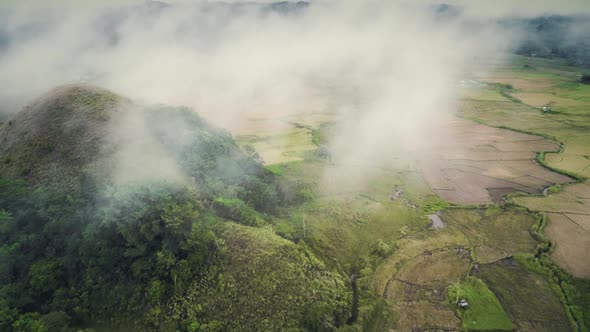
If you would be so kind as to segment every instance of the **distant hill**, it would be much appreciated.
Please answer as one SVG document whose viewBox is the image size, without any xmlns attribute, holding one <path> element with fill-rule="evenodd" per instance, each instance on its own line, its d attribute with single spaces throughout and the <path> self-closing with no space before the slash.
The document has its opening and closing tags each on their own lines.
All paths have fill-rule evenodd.
<svg viewBox="0 0 590 332">
<path fill-rule="evenodd" d="M 586 67 L 590 66 L 590 28 L 590 15 L 544 15 L 531 17 L 522 16 L 508 17 L 501 17 L 491 21 L 487 19 L 481 20 L 471 19 L 469 24 L 473 26 L 480 26 L 492 23 L 498 27 L 500 33 L 504 33 L 512 38 L 517 37 L 510 50 L 517 54 L 534 57 L 551 58 L 561 58 L 566 60 L 569 65 Z M 443 3 L 431 6 L 432 11 L 438 21 L 452 20 L 462 18 L 462 7 Z"/>
<path fill-rule="evenodd" d="M 517 19 L 510 21 L 502 21 L 506 25 L 511 25 L 521 31 L 523 37 L 515 48 L 515 53 L 523 55 L 550 58 L 564 58 L 570 65 L 581 66 L 590 66 L 590 34 L 588 34 L 590 27 L 590 16 L 555 16 L 545 16 L 528 19 Z"/>
</svg>

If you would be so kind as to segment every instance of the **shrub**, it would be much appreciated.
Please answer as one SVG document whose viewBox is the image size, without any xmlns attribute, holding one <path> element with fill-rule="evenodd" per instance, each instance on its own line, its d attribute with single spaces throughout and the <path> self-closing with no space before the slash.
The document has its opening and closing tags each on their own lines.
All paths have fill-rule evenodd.
<svg viewBox="0 0 590 332">
<path fill-rule="evenodd" d="M 61 311 L 51 312 L 41 317 L 40 320 L 43 325 L 47 331 L 53 331 L 57 332 L 64 331 L 68 331 L 70 323 L 71 317 L 65 313 Z"/>
<path fill-rule="evenodd" d="M 214 204 L 214 208 L 218 215 L 224 218 L 235 221 L 242 224 L 250 226 L 258 226 L 262 224 L 263 220 L 259 217 L 257 212 L 251 207 L 241 200 L 237 198 L 230 199 L 220 198 L 215 199 Z"/>
<path fill-rule="evenodd" d="M 393 253 L 394 249 L 391 245 L 386 243 L 380 239 L 373 244 L 371 249 L 371 253 L 378 256 L 382 258 L 385 258 L 389 256 Z"/>
</svg>

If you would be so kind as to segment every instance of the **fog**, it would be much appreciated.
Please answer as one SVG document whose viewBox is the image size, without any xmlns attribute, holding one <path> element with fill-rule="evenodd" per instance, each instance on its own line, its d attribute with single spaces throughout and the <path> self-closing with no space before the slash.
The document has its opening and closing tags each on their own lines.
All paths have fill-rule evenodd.
<svg viewBox="0 0 590 332">
<path fill-rule="evenodd" d="M 590 7 L 587 0 L 569 0 L 565 1 L 545 0 L 506 0 L 484 1 L 460 0 L 452 0 L 447 3 L 464 7 L 466 15 L 485 17 L 520 16 L 557 15 L 590 14 Z"/>
<path fill-rule="evenodd" d="M 111 174 L 112 183 L 116 185 L 125 185 L 129 183 L 143 183 L 163 180 L 171 184 L 180 184 L 189 180 L 170 152 L 156 138 L 146 119 L 145 114 L 140 107 L 135 107 L 127 105 L 121 105 L 119 110 L 113 115 L 109 145 L 119 146 L 112 157 L 114 167 Z"/>
<path fill-rule="evenodd" d="M 428 1 L 316 1 L 307 7 L 302 4 L 273 9 L 268 5 L 232 1 L 228 3 L 172 1 L 170 7 L 159 3 L 108 1 L 99 6 L 84 6 L 65 1 L 44 4 L 42 8 L 28 1 L 1 9 L 0 44 L 0 111 L 14 112 L 36 96 L 57 85 L 80 82 L 98 85 L 143 103 L 159 103 L 188 106 L 217 125 L 231 129 L 241 128 L 252 114 L 274 117 L 313 111 L 328 111 L 338 114 L 340 124 L 331 139 L 334 158 L 345 163 L 354 160 L 385 161 L 392 151 L 417 142 L 428 143 L 427 126 L 438 118 L 453 114 L 457 83 L 477 69 L 477 59 L 502 56 L 519 36 L 501 30 L 494 24 L 473 24 L 484 13 L 506 15 L 515 7 L 507 3 L 494 13 L 486 11 L 490 4 L 457 1 L 462 7 L 459 13 L 440 12 Z M 555 6 L 551 2 L 542 12 L 577 7 Z M 133 150 L 149 153 L 150 147 L 136 145 Z M 528 3 L 518 7 L 523 14 L 532 4 Z"/>
</svg>

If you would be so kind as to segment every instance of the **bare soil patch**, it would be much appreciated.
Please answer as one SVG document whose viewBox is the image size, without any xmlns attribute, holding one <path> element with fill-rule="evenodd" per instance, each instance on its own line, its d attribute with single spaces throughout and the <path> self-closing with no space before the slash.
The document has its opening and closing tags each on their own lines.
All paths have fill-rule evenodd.
<svg viewBox="0 0 590 332">
<path fill-rule="evenodd" d="M 443 287 L 451 283 L 460 281 L 466 274 L 470 265 L 469 259 L 466 257 L 467 249 L 459 248 L 444 250 L 439 250 L 432 252 L 427 252 L 413 259 L 404 266 L 398 275 L 397 279 L 419 285 L 434 287 Z"/>
<path fill-rule="evenodd" d="M 431 302 L 443 302 L 445 299 L 445 291 L 444 287 L 428 287 L 400 280 L 394 279 L 390 284 L 388 289 L 387 298 L 391 299 L 398 303 L 405 302 L 407 303 L 412 302 L 422 302 L 426 301 Z"/>
<path fill-rule="evenodd" d="M 572 99 L 563 98 L 559 97 L 554 94 L 550 93 L 524 92 L 520 92 L 512 94 L 526 104 L 536 107 L 541 107 L 550 104 L 553 108 L 558 107 L 567 107 L 576 106 L 580 104 Z"/>
<path fill-rule="evenodd" d="M 569 271 L 575 276 L 581 278 L 590 278 L 590 262 L 587 255 L 590 251 L 590 216 L 586 215 L 575 215 L 556 213 L 548 213 L 548 224 L 544 232 L 555 242 L 555 248 L 551 256 L 557 264 Z"/>
<path fill-rule="evenodd" d="M 487 81 L 511 85 L 515 89 L 531 91 L 543 91 L 548 89 L 552 87 L 554 83 L 551 79 L 541 79 L 536 77 L 529 79 L 522 78 L 518 78 L 511 76 L 489 76 L 485 77 L 486 82 Z"/>
<path fill-rule="evenodd" d="M 449 307 L 444 304 L 424 302 L 414 302 L 410 303 L 403 303 L 398 308 L 400 315 L 395 327 L 392 331 L 434 331 L 438 330 L 449 331 L 461 331 L 461 321 Z"/>
<path fill-rule="evenodd" d="M 417 164 L 433 191 L 449 201 L 460 204 L 484 204 L 501 200 L 498 194 L 519 191 L 529 193 L 540 193 L 543 188 L 553 184 L 568 182 L 570 178 L 543 168 L 535 161 L 536 153 L 542 151 L 557 151 L 560 146 L 541 137 L 486 126 L 460 119 L 448 119 L 437 124 L 436 128 L 431 131 L 430 144 L 417 145 L 413 152 L 418 160 Z"/>
</svg>

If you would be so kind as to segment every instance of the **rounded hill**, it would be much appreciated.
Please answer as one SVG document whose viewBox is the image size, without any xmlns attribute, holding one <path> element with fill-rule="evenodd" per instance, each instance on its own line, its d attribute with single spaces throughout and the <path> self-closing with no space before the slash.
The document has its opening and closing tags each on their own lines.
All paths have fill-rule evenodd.
<svg viewBox="0 0 590 332">
<path fill-rule="evenodd" d="M 31 185 L 43 184 L 67 189 L 76 184 L 82 174 L 90 174 L 96 170 L 98 157 L 108 131 L 109 120 L 114 112 L 124 109 L 123 105 L 131 102 L 109 91 L 97 87 L 85 85 L 69 85 L 55 88 L 31 103 L 15 114 L 0 127 L 0 172 L 3 176 L 13 178 L 23 178 Z"/>
</svg>

